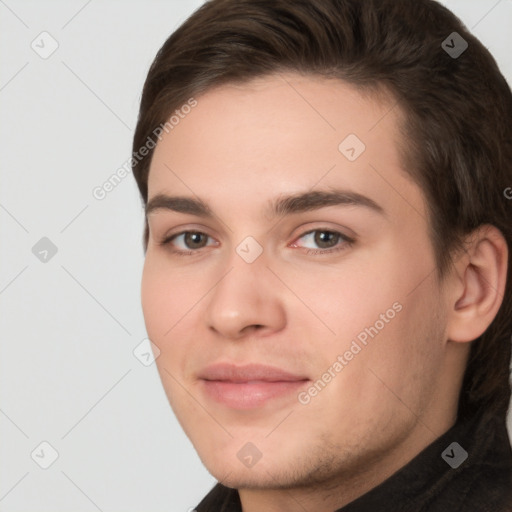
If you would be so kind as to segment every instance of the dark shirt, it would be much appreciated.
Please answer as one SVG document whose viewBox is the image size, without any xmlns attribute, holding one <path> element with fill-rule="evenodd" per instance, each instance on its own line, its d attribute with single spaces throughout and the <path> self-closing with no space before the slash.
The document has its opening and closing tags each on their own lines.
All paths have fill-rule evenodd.
<svg viewBox="0 0 512 512">
<path fill-rule="evenodd" d="M 460 420 L 449 430 L 428 446 L 408 463 L 380 484 L 335 512 L 512 512 L 512 451 L 505 420 L 489 414 L 485 414 L 465 421 Z M 217 483 L 196 508 L 197 512 L 242 512 L 238 491 Z"/>
</svg>

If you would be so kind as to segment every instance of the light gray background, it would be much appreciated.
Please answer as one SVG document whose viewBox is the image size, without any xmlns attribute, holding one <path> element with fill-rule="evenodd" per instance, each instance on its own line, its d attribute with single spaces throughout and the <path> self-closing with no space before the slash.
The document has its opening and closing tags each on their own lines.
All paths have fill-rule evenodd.
<svg viewBox="0 0 512 512">
<path fill-rule="evenodd" d="M 142 85 L 152 59 L 169 34 L 201 4 L 200 0 L 133 1 L 107 0 L 54 1 L 0 0 L 0 44 L 3 52 L 0 74 L 2 185 L 0 189 L 1 252 L 0 297 L 2 320 L 0 407 L 0 512 L 186 511 L 195 506 L 216 481 L 203 466 L 170 409 L 154 364 L 145 367 L 132 352 L 147 337 L 140 305 L 140 281 L 143 262 L 142 237 L 143 207 L 131 174 L 101 201 L 94 198 L 91 190 L 105 182 L 129 157 Z M 453 10 L 493 53 L 508 81 L 512 84 L 512 0 L 454 0 L 441 2 Z M 32 253 L 33 246 L 43 237 L 49 238 L 59 251 L 44 264 Z M 41 53 L 51 48 L 51 40 L 39 35 L 46 30 L 60 45 L 50 57 L 43 59 L 30 47 L 34 39 Z M 47 470 L 36 464 L 50 461 L 51 452 L 39 443 L 48 441 L 60 455 Z"/>
</svg>

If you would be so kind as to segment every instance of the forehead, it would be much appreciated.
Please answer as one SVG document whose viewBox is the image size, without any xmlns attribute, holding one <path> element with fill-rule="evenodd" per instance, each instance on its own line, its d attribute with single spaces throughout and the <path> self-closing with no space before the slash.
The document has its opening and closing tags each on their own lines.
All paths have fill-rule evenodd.
<svg viewBox="0 0 512 512">
<path fill-rule="evenodd" d="M 380 200 L 380 204 L 404 201 L 403 193 L 421 209 L 422 194 L 403 171 L 399 149 L 402 138 L 399 127 L 403 117 L 400 109 L 389 95 L 366 93 L 338 79 L 327 79 L 288 73 L 261 78 L 242 84 L 230 84 L 212 89 L 196 98 L 197 105 L 166 133 L 155 149 L 148 179 L 149 198 L 159 193 L 198 195 L 224 206 L 229 204 L 248 207 L 247 198 L 266 198 L 284 193 L 294 193 L 317 187 L 344 187 Z"/>
</svg>

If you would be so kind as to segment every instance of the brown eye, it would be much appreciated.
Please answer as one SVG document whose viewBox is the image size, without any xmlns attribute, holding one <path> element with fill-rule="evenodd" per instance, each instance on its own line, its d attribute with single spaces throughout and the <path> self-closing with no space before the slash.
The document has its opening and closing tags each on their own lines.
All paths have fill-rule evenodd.
<svg viewBox="0 0 512 512">
<path fill-rule="evenodd" d="M 330 248 L 336 245 L 339 240 L 341 236 L 340 234 L 335 232 L 329 231 L 319 230 L 315 231 L 314 242 L 321 248 Z"/>
<path fill-rule="evenodd" d="M 163 246 L 170 245 L 172 252 L 179 254 L 190 254 L 194 252 L 199 252 L 199 250 L 209 245 L 213 245 L 209 241 L 209 239 L 213 241 L 211 237 L 204 233 L 196 231 L 186 231 L 165 237 L 159 244 Z"/>
<path fill-rule="evenodd" d="M 293 247 L 303 248 L 308 255 L 319 255 L 319 256 L 342 251 L 350 247 L 355 243 L 355 239 L 349 237 L 339 232 L 328 229 L 319 229 L 311 230 L 303 234 L 297 239 L 297 243 L 292 244 Z"/>
<path fill-rule="evenodd" d="M 208 238 L 208 236 L 203 233 L 197 232 L 186 232 L 184 235 L 184 242 L 188 249 L 196 249 L 201 248 L 205 246 Z"/>
</svg>

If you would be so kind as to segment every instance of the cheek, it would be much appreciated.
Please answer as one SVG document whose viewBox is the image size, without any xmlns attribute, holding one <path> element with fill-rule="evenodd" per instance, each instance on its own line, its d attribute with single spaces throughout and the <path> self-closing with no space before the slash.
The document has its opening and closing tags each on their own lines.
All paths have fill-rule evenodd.
<svg viewBox="0 0 512 512">
<path fill-rule="evenodd" d="M 315 325 L 322 330 L 325 339 L 330 339 L 341 350 L 346 344 L 348 348 L 352 339 L 379 320 L 379 315 L 389 310 L 397 299 L 397 293 L 385 282 L 386 278 L 377 268 L 368 266 L 364 272 L 355 268 L 342 268 L 338 271 L 334 272 L 332 268 L 326 268 L 314 274 L 304 274 L 296 284 L 297 295 L 304 299 L 310 310 L 330 328 L 331 333 L 322 327 L 321 323 L 313 319 Z M 296 308 L 303 313 L 302 308 Z"/>
<path fill-rule="evenodd" d="M 179 370 L 183 364 L 186 345 L 183 341 L 182 345 L 177 334 L 186 323 L 182 318 L 188 308 L 183 309 L 188 303 L 187 298 L 183 296 L 187 289 L 182 289 L 170 269 L 165 267 L 153 255 L 148 253 L 144 264 L 141 282 L 141 303 L 146 330 L 149 338 L 158 348 L 160 352 L 155 361 L 162 383 L 170 404 L 173 410 L 177 403 L 186 402 L 186 397 L 181 396 L 182 392 L 175 379 L 180 374 Z"/>
<path fill-rule="evenodd" d="M 157 366 L 165 365 L 167 369 L 175 371 L 182 368 L 185 357 L 190 350 L 190 336 L 197 323 L 195 304 L 199 302 L 204 293 L 196 270 L 192 271 L 172 267 L 156 255 L 151 254 L 145 259 L 141 282 L 141 303 L 147 334 L 151 341 L 156 344 L 160 351 L 160 356 L 156 359 Z"/>
<path fill-rule="evenodd" d="M 435 388 L 436 380 L 442 362 L 443 336 L 443 319 L 436 315 L 436 311 L 439 306 L 435 303 L 435 294 L 425 290 L 424 293 L 402 295 L 399 299 L 402 309 L 375 337 L 370 339 L 361 360 L 365 366 L 359 374 L 353 376 L 355 387 L 361 390 L 366 387 L 367 393 L 371 393 L 381 405 L 386 404 L 398 414 L 408 415 L 411 410 L 419 413 Z"/>
<path fill-rule="evenodd" d="M 294 311 L 300 314 L 299 323 L 309 322 L 311 326 L 320 329 L 324 335 L 329 336 L 329 332 L 322 325 L 321 320 L 339 336 L 346 336 L 350 327 L 359 325 L 363 327 L 367 316 L 371 314 L 375 305 L 379 305 L 382 300 L 382 288 L 375 285 L 374 267 L 369 266 L 362 271 L 361 254 L 348 254 L 346 259 L 333 262 L 326 260 L 325 265 L 317 261 L 314 265 L 309 261 L 295 263 L 290 267 L 286 262 L 281 266 L 274 265 L 273 269 L 292 290 L 292 294 L 283 289 L 284 296 L 291 296 L 289 311 L 292 315 Z"/>
<path fill-rule="evenodd" d="M 160 325 L 165 317 L 163 314 L 167 306 L 165 303 L 166 299 L 165 294 L 165 283 L 158 279 L 156 274 L 151 268 L 147 258 L 144 265 L 141 283 L 141 302 L 143 314 L 148 334 L 154 342 L 153 337 L 162 330 Z"/>
<path fill-rule="evenodd" d="M 142 274 L 141 285 L 141 304 L 147 332 L 151 340 L 160 346 L 161 342 L 166 338 L 165 333 L 177 322 L 178 318 L 175 318 L 181 309 L 179 305 L 184 303 L 183 290 L 177 286 L 172 273 L 167 269 L 163 268 L 162 264 L 153 255 L 148 253 L 145 260 Z"/>
</svg>

